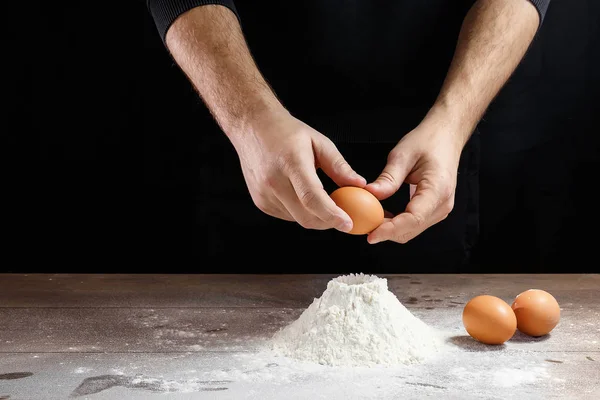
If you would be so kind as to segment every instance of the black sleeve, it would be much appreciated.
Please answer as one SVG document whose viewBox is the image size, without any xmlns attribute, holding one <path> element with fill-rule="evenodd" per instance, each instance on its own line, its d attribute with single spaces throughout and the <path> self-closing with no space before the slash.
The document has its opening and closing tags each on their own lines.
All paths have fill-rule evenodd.
<svg viewBox="0 0 600 400">
<path fill-rule="evenodd" d="M 146 0 L 147 7 L 157 27 L 159 33 L 164 43 L 166 36 L 166 34 L 172 23 L 182 14 L 196 7 L 206 5 L 221 5 L 230 9 L 239 17 L 233 0 Z"/>
<path fill-rule="evenodd" d="M 176 18 L 185 12 L 199 6 L 212 4 L 225 6 L 231 10 L 239 17 L 233 0 L 146 0 L 147 6 L 153 19 L 154 19 L 159 34 L 162 40 L 165 41 L 166 34 L 169 28 Z M 537 10 L 540 17 L 540 26 L 543 20 L 550 2 L 550 0 L 530 0 Z"/>
<path fill-rule="evenodd" d="M 530 0 L 531 2 L 536 8 L 539 14 L 540 18 L 540 25 L 542 23 L 549 5 L 550 4 L 550 0 Z"/>
</svg>

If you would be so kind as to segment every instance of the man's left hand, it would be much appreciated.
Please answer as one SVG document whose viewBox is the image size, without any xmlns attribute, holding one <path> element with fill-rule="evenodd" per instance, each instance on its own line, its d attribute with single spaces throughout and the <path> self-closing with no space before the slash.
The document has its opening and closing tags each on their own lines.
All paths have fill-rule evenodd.
<svg viewBox="0 0 600 400">
<path fill-rule="evenodd" d="M 440 118 L 427 117 L 420 125 L 403 137 L 390 153 L 384 170 L 376 180 L 364 187 L 380 200 L 386 199 L 395 193 L 404 182 L 411 185 L 411 198 L 404 212 L 392 218 L 386 218 L 382 224 L 367 236 L 368 243 L 373 244 L 388 240 L 400 243 L 405 243 L 414 238 L 433 225 L 445 219 L 453 209 L 458 167 L 461 153 L 469 133 L 461 132 L 450 124 L 444 124 Z"/>
</svg>

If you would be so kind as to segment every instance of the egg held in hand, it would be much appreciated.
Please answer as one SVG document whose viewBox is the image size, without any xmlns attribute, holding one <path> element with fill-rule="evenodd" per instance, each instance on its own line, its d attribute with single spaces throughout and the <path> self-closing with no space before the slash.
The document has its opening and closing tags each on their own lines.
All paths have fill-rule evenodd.
<svg viewBox="0 0 600 400">
<path fill-rule="evenodd" d="M 549 293 L 542 290 L 534 289 L 530 289 L 519 294 L 513 302 L 512 307 L 517 319 L 517 329 L 523 333 L 535 337 L 544 336 L 554 329 L 560 319 L 560 306 L 554 297 Z"/>
<path fill-rule="evenodd" d="M 347 186 L 349 187 L 342 187 L 334 191 L 330 196 L 338 206 L 347 213 L 353 222 L 353 228 L 349 233 L 355 235 L 363 235 L 369 233 L 383 223 L 384 217 L 384 211 L 380 202 L 373 194 L 362 188 Z"/>
<path fill-rule="evenodd" d="M 462 317 L 464 326 L 469 335 L 478 341 L 485 344 L 496 345 L 502 344 L 511 338 L 516 331 L 517 325 L 517 321 L 514 313 L 509 304 L 497 297 L 488 295 L 480 295 L 470 300 L 465 306 Z"/>
</svg>

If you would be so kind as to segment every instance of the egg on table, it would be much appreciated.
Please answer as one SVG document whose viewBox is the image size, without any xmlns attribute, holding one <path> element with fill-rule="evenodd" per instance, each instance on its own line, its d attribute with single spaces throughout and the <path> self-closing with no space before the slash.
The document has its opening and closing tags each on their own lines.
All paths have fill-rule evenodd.
<svg viewBox="0 0 600 400">
<path fill-rule="evenodd" d="M 361 188 L 348 186 L 339 188 L 331 193 L 330 197 L 333 199 L 337 206 L 346 212 L 353 221 L 353 228 L 349 233 L 355 235 L 361 235 L 368 234 L 380 225 L 384 220 L 384 211 L 380 202 L 373 194 L 366 190 Z"/>
<path fill-rule="evenodd" d="M 536 289 L 530 289 L 519 294 L 515 299 L 512 305 L 512 308 L 516 316 L 517 322 L 517 329 L 523 333 L 535 337 L 544 336 L 553 330 L 560 320 L 560 307 L 556 299 L 549 293 L 545 291 Z"/>
<path fill-rule="evenodd" d="M 468 334 L 476 340 L 484 344 L 497 345 L 502 344 L 511 338 L 516 331 L 517 325 L 517 321 L 514 313 L 509 304 L 497 297 L 488 295 L 481 295 L 473 298 L 465 305 L 462 317 L 464 326 Z"/>
</svg>

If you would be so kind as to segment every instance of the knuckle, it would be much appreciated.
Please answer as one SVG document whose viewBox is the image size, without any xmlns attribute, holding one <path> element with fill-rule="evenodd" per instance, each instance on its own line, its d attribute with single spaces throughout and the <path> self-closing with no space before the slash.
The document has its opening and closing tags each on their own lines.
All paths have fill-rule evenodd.
<svg viewBox="0 0 600 400">
<path fill-rule="evenodd" d="M 447 185 L 445 185 L 439 189 L 440 191 L 440 196 L 442 200 L 442 201 L 447 202 L 452 200 L 454 191 L 452 187 Z"/>
<path fill-rule="evenodd" d="M 340 156 L 334 160 L 332 164 L 335 171 L 344 171 L 350 169 L 350 166 L 342 156 Z"/>
<path fill-rule="evenodd" d="M 342 219 L 331 212 L 327 212 L 323 217 L 323 220 L 327 225 L 332 226 L 336 226 L 342 222 Z"/>
<path fill-rule="evenodd" d="M 396 236 L 396 240 L 398 243 L 405 244 L 411 240 L 412 238 L 412 233 L 408 232 L 407 233 L 403 233 L 399 234 Z"/>
<path fill-rule="evenodd" d="M 286 172 L 293 171 L 297 163 L 293 153 L 283 152 L 276 156 L 275 165 L 277 170 L 281 170 Z"/>
<path fill-rule="evenodd" d="M 307 229 L 320 229 L 321 227 L 317 220 L 314 218 L 307 217 L 297 218 L 296 222 L 304 228 Z"/>
<path fill-rule="evenodd" d="M 299 198 L 300 201 L 303 206 L 309 209 L 313 208 L 316 204 L 318 202 L 318 198 L 316 193 L 312 190 L 305 190 L 300 193 Z"/>
<path fill-rule="evenodd" d="M 451 213 L 454 207 L 454 202 L 452 199 L 448 199 L 442 203 L 440 208 L 443 214 L 447 216 L 447 215 Z"/>
<path fill-rule="evenodd" d="M 266 188 L 271 190 L 275 189 L 279 180 L 279 178 L 278 174 L 274 171 L 266 175 L 266 176 L 263 180 L 262 185 Z"/>
<path fill-rule="evenodd" d="M 397 148 L 393 148 L 388 155 L 387 160 L 387 161 L 391 163 L 400 161 L 401 160 L 405 157 L 404 156 L 403 152 L 399 149 Z"/>
<path fill-rule="evenodd" d="M 326 229 L 330 228 L 334 228 L 340 225 L 342 221 L 342 219 L 331 212 L 328 211 L 321 214 L 317 219 L 317 224 L 318 224 L 320 228 Z"/>
<path fill-rule="evenodd" d="M 401 226 L 397 224 L 395 220 L 392 220 L 392 225 L 393 223 L 394 229 L 392 236 L 391 234 L 391 239 L 396 242 L 402 244 L 404 244 L 411 240 L 413 236 L 412 232 L 408 231 L 410 232 L 403 231 Z"/>
<path fill-rule="evenodd" d="M 391 174 L 388 172 L 384 170 L 380 175 L 379 178 L 387 181 L 392 185 L 396 186 L 397 185 L 398 185 L 397 179 Z"/>
<path fill-rule="evenodd" d="M 422 214 L 418 213 L 413 213 L 412 215 L 414 219 L 415 223 L 415 224 L 418 228 L 422 228 L 424 227 L 426 223 L 426 219 Z"/>
</svg>

